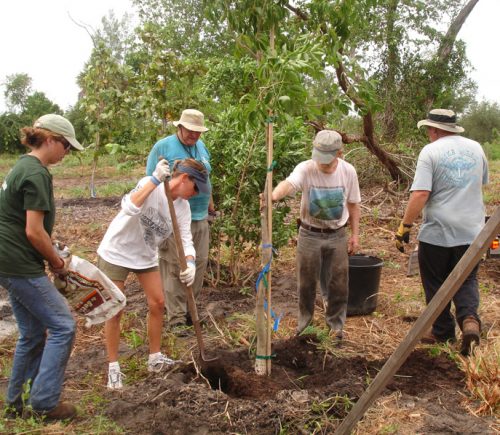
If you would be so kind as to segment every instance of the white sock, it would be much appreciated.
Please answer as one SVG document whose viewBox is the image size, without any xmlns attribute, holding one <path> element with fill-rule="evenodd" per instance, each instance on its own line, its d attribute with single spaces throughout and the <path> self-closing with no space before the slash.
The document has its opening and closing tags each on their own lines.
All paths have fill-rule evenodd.
<svg viewBox="0 0 500 435">
<path fill-rule="evenodd" d="M 109 371 L 115 370 L 116 371 L 120 371 L 120 366 L 118 361 L 114 361 L 116 362 L 110 362 L 109 365 Z"/>
<path fill-rule="evenodd" d="M 150 354 L 149 353 L 149 357 L 148 362 L 150 363 L 156 360 L 161 354 L 161 352 L 156 352 L 158 353 Z"/>
</svg>

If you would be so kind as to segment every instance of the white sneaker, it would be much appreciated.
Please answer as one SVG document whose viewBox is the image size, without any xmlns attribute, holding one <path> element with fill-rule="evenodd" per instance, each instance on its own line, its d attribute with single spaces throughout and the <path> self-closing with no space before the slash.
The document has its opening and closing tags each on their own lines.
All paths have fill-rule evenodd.
<svg viewBox="0 0 500 435">
<path fill-rule="evenodd" d="M 162 354 L 157 355 L 154 359 L 148 361 L 148 371 L 151 372 L 161 372 L 163 369 L 172 367 L 174 365 L 180 361 L 177 360 L 173 360 Z"/>
<path fill-rule="evenodd" d="M 108 370 L 108 381 L 107 388 L 111 390 L 119 390 L 123 388 L 122 379 L 126 377 L 125 376 L 119 369 L 113 369 L 113 368 Z"/>
</svg>

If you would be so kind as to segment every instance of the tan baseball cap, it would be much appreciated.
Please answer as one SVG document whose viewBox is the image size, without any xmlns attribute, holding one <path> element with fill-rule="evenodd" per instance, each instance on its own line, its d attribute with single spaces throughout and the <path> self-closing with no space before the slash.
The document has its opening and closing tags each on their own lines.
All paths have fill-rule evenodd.
<svg viewBox="0 0 500 435">
<path fill-rule="evenodd" d="M 329 164 L 337 157 L 339 150 L 341 150 L 343 145 L 341 136 L 338 132 L 331 130 L 323 130 L 318 132 L 313 142 L 312 160 L 322 164 Z"/>
<path fill-rule="evenodd" d="M 74 128 L 70 121 L 60 115 L 56 114 L 46 114 L 37 119 L 34 123 L 33 127 L 45 129 L 62 136 L 70 143 L 72 147 L 80 151 L 84 150 L 84 147 L 80 144 L 76 138 Z"/>
</svg>

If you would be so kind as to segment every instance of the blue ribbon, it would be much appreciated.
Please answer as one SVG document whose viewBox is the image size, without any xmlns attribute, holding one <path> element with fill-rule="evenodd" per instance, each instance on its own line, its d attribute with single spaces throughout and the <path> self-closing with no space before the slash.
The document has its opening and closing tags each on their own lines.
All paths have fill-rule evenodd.
<svg viewBox="0 0 500 435">
<path fill-rule="evenodd" d="M 259 274 L 256 283 L 256 291 L 258 291 L 259 284 L 261 280 L 264 280 L 264 284 L 266 288 L 268 287 L 267 280 L 265 276 L 269 271 L 271 266 L 272 257 L 275 252 L 275 250 L 271 244 L 263 244 L 261 248 L 271 248 L 271 257 L 269 261 L 263 268 Z M 270 312 L 271 316 L 274 320 L 273 327 L 273 331 L 278 331 L 280 321 L 282 317 L 281 313 L 278 317 L 271 307 Z M 267 313 L 268 307 L 268 303 L 266 299 L 264 301 L 264 307 Z"/>
</svg>

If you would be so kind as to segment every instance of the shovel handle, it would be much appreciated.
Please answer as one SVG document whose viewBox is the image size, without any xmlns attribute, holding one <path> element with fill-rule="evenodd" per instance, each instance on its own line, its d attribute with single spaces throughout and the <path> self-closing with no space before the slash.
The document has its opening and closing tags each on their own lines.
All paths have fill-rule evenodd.
<svg viewBox="0 0 500 435">
<path fill-rule="evenodd" d="M 183 247 L 176 214 L 168 180 L 164 184 L 165 192 L 167 199 L 173 230 L 174 237 L 176 245 L 180 269 L 184 271 L 187 267 L 187 264 Z M 201 358 L 204 361 L 209 361 L 205 356 L 203 338 L 193 291 L 192 286 L 183 284 L 186 292 L 188 308 L 190 313 L 197 340 Z"/>
</svg>

